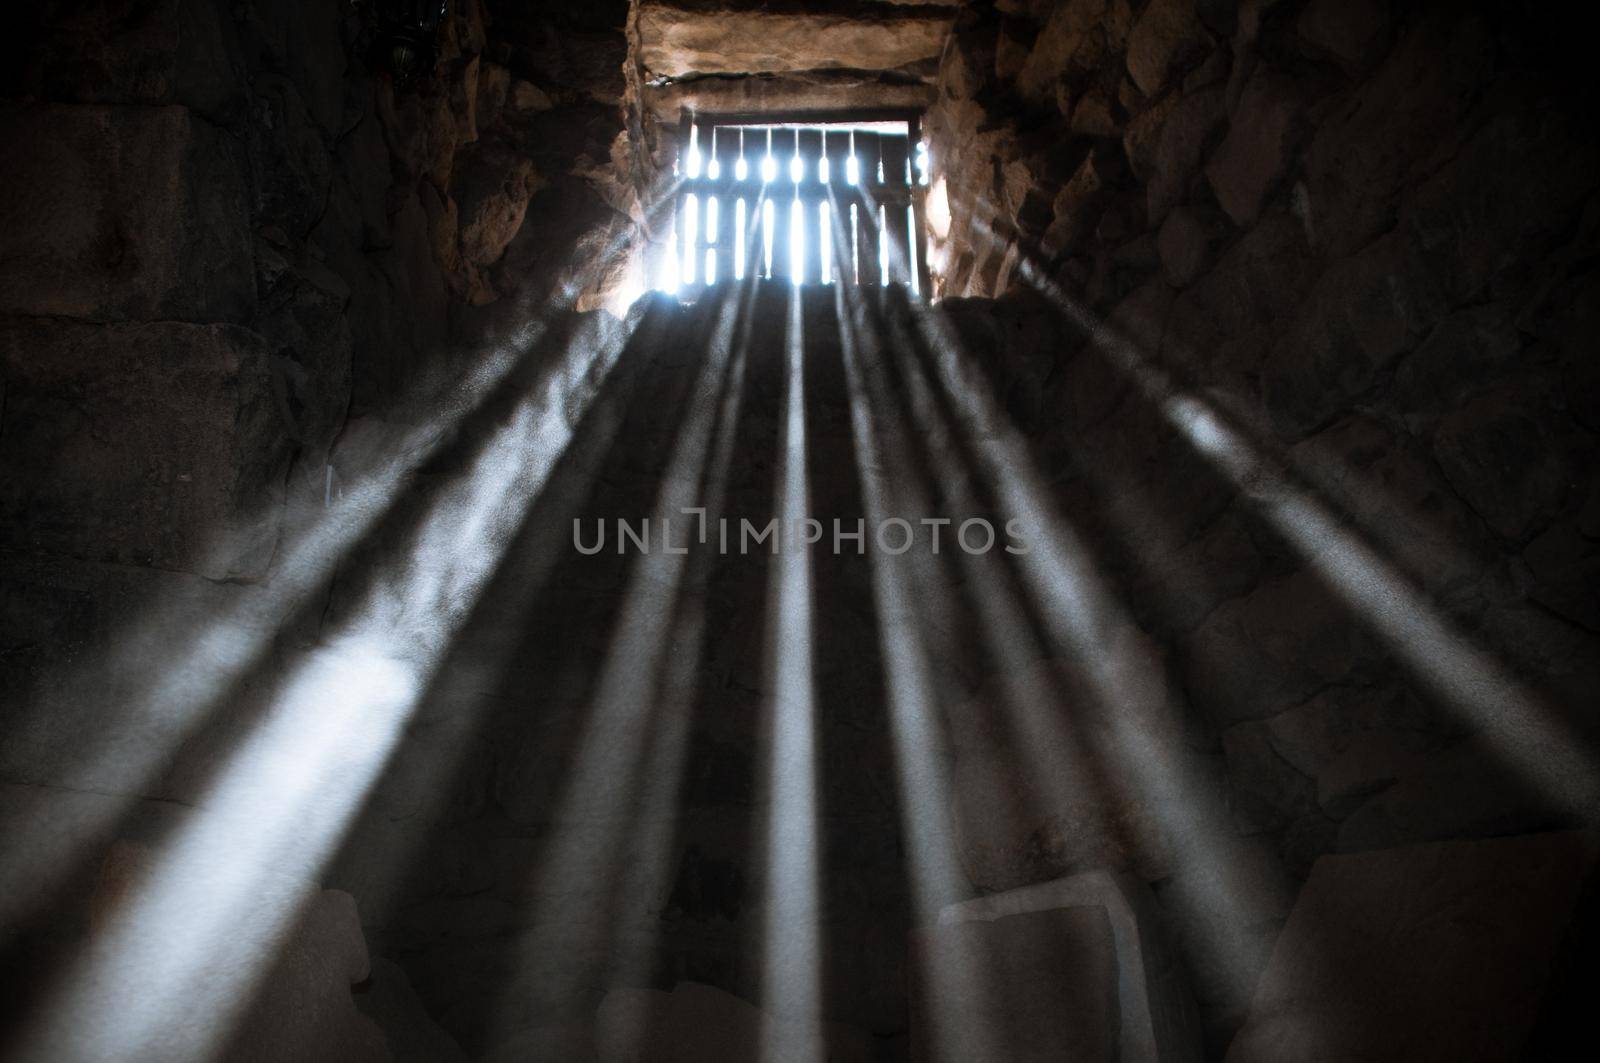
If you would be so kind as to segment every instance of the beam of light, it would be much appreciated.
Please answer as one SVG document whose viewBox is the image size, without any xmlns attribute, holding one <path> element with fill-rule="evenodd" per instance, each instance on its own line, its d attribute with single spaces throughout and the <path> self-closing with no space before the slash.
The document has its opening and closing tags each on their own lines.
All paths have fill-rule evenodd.
<svg viewBox="0 0 1600 1063">
<path fill-rule="evenodd" d="M 849 231 L 849 282 L 860 284 L 860 250 L 857 235 L 860 227 L 859 216 L 859 204 L 852 202 L 849 206 L 849 216 L 850 220 Z"/>
<path fill-rule="evenodd" d="M 878 245 L 878 267 L 880 275 L 880 284 L 886 288 L 890 281 L 890 241 L 886 221 L 887 217 L 885 207 L 879 206 L 876 211 L 877 217 Z"/>
<path fill-rule="evenodd" d="M 955 410 L 986 480 L 993 485 L 1002 510 L 1028 530 L 1030 550 L 1016 560 L 1058 654 L 1081 671 L 1095 705 L 1092 758 L 1103 774 L 1119 779 L 1160 822 L 1163 842 L 1171 849 L 1178 874 L 1199 896 L 1181 897 L 1200 933 L 1198 961 L 1224 978 L 1229 1001 L 1246 1001 L 1261 964 L 1251 942 L 1254 931 L 1278 914 L 1261 907 L 1245 875 L 1256 864 L 1248 840 L 1235 836 L 1218 795 L 1198 760 L 1182 745 L 1183 728 L 1173 720 L 1164 678 L 1152 665 L 1137 628 L 1108 589 L 1080 538 L 1053 510 L 1048 486 L 1040 477 L 1020 433 L 999 410 L 980 371 L 966 355 L 940 311 L 929 311 L 916 316 L 927 340 L 939 391 Z"/>
<path fill-rule="evenodd" d="M 416 701 L 500 557 L 500 552 L 573 434 L 565 382 L 549 379 L 527 397 L 471 463 L 467 473 L 436 499 L 406 545 L 403 563 L 372 583 L 352 616 L 298 669 L 222 768 L 193 814 L 156 853 L 153 865 L 53 985 L 7 1058 L 31 1061 L 156 1059 L 195 1062 L 212 1059 L 250 1003 L 304 901 L 399 739 Z M 588 353 L 609 368 L 621 345 Z"/>
<path fill-rule="evenodd" d="M 696 194 L 690 193 L 684 197 L 683 220 L 684 235 L 682 277 L 683 284 L 695 284 L 698 241 L 699 203 Z"/>
<path fill-rule="evenodd" d="M 670 821 L 680 813 L 682 775 L 688 748 L 693 708 L 700 681 L 701 643 L 705 617 L 703 591 L 714 558 L 710 550 L 696 550 L 688 557 L 675 613 L 658 618 L 663 631 L 659 661 L 660 675 L 652 699 L 651 732 L 635 814 L 611 855 L 613 862 L 626 853 L 626 865 L 610 877 L 618 884 L 606 915 L 597 920 L 617 942 L 607 951 L 609 985 L 642 987 L 651 983 L 650 965 L 670 889 L 673 832 Z M 705 469 L 700 500 L 709 526 L 721 515 L 736 440 L 749 340 L 753 325 L 750 311 L 755 288 L 750 284 L 735 317 L 713 339 L 714 359 L 724 359 L 728 370 Z M 618 1016 L 608 1034 L 608 1044 L 626 1056 L 642 1050 L 649 1033 L 641 1013 Z M 551 910 L 551 919 L 561 924 L 571 919 L 570 903 Z"/>
<path fill-rule="evenodd" d="M 763 268 L 762 277 L 771 279 L 772 273 L 772 261 L 774 249 L 775 207 L 772 199 L 763 199 L 761 206 L 761 233 Z"/>
<path fill-rule="evenodd" d="M 689 144 L 686 154 L 684 172 L 686 177 L 693 179 L 699 177 L 701 169 L 702 159 L 698 144 L 698 124 L 691 124 Z"/>
<path fill-rule="evenodd" d="M 803 206 L 800 200 L 796 199 L 791 202 L 788 220 L 788 253 L 790 261 L 790 271 L 792 283 L 799 286 L 805 279 L 805 249 Z"/>
<path fill-rule="evenodd" d="M 924 623 L 928 603 L 917 599 L 911 567 L 931 563 L 931 555 L 888 555 L 874 549 L 871 556 L 872 582 L 884 670 L 915 925 L 936 926 L 942 910 L 970 892 L 959 864 L 951 819 L 954 795 L 929 659 L 940 650 L 927 644 L 927 631 L 946 629 L 941 622 Z M 874 329 L 856 329 L 854 308 L 846 304 L 859 290 L 840 286 L 835 295 L 841 329 L 852 428 L 866 518 L 872 528 L 895 515 L 911 521 L 930 511 L 925 494 L 917 490 L 905 444 L 907 431 L 881 392 L 867 383 L 868 367 L 880 363 L 882 353 Z M 994 990 L 975 965 L 934 964 L 917 972 L 929 1002 L 923 1010 L 931 1029 L 930 1045 L 938 1060 L 994 1059 L 994 1046 L 982 1043 L 982 1030 L 949 1019 L 941 1002 L 960 1000 L 970 1009 Z M 921 573 L 924 585 L 942 586 L 937 573 Z"/>
<path fill-rule="evenodd" d="M 920 295 L 920 264 L 917 257 L 918 233 L 917 215 L 914 206 L 908 205 L 906 209 L 907 215 L 907 235 L 908 273 L 911 290 L 914 295 Z"/>
<path fill-rule="evenodd" d="M 815 1022 L 821 1014 L 820 895 L 812 634 L 813 593 L 809 554 L 803 544 L 791 543 L 775 556 L 770 590 L 767 659 L 768 717 L 771 747 L 763 794 L 766 811 L 764 869 L 768 895 L 763 928 L 762 1004 L 764 1011 L 759 1058 L 765 1063 L 822 1063 L 821 1046 L 814 1039 L 802 1045 L 786 1043 L 784 1018 Z M 800 292 L 791 289 L 786 347 L 786 386 L 778 499 L 782 528 L 796 528 L 809 514 L 806 457 L 803 314 Z"/>
<path fill-rule="evenodd" d="M 819 249 L 820 279 L 823 284 L 831 284 L 833 280 L 833 241 L 831 204 L 826 201 L 818 203 L 819 221 Z"/>
<path fill-rule="evenodd" d="M 743 280 L 746 272 L 746 214 L 747 208 L 745 199 L 741 197 L 736 201 L 734 236 L 734 280 Z"/>
<path fill-rule="evenodd" d="M 1335 516 L 1295 474 L 1291 460 L 1250 441 L 1215 405 L 1183 389 L 1107 323 L 1097 322 L 1025 257 L 1021 275 L 1078 326 L 1090 330 L 1095 347 L 1134 382 L 1138 390 L 1186 440 L 1245 495 L 1359 620 L 1375 632 L 1411 675 L 1472 724 L 1510 767 L 1564 809 L 1586 817 L 1600 804 L 1600 768 L 1593 751 L 1549 701 L 1514 678 L 1506 668 L 1452 625 L 1411 581 L 1365 542 L 1361 534 Z"/>
<path fill-rule="evenodd" d="M 532 886 L 533 908 L 527 933 L 517 945 L 529 970 L 538 970 L 539 1002 L 512 995 L 497 1002 L 494 1023 L 508 1032 L 525 1026 L 529 1009 L 553 1008 L 568 1015 L 581 1012 L 603 962 L 609 977 L 637 985 L 645 981 L 650 913 L 662 907 L 669 878 L 669 848 L 687 741 L 687 720 L 699 654 L 673 652 L 695 644 L 696 633 L 674 623 L 692 610 L 684 594 L 699 529 L 683 509 L 708 504 L 701 487 L 727 467 L 714 432 L 728 409 L 729 380 L 742 372 L 742 348 L 736 341 L 743 314 L 732 290 L 722 293 L 704 361 L 664 466 L 661 484 L 650 519 L 655 534 L 671 522 L 673 551 L 654 541 L 632 570 L 586 712 L 575 737 L 569 768 L 551 817 L 552 831 L 542 850 Z"/>
<path fill-rule="evenodd" d="M 162 795 L 158 784 L 169 760 L 205 726 L 243 678 L 263 661 L 275 638 L 318 589 L 324 587 L 342 558 L 391 514 L 413 472 L 449 444 L 457 427 L 469 420 L 549 336 L 551 323 L 574 292 L 559 290 L 485 352 L 479 363 L 455 381 L 426 380 L 393 420 L 404 427 L 354 426 L 336 447 L 332 460 L 346 486 L 320 510 L 290 509 L 268 584 L 239 589 L 222 611 L 198 606 L 189 589 L 155 604 L 127 626 L 102 660 L 58 681 L 60 697 L 41 693 L 37 712 L 5 739 L 6 781 L 97 796 L 78 805 L 71 831 L 39 832 L 28 822 L 9 824 L 0 846 L 6 857 L 0 879 L 4 920 L 20 922 L 37 906 L 48 902 L 92 846 L 108 839 L 117 822 L 138 799 Z M 593 385 L 612 324 L 573 333 L 541 374 L 541 387 L 561 388 L 569 401 L 581 401 Z M 72 707 L 72 716 L 55 710 L 58 703 Z M 234 556 L 226 543 L 218 553 Z"/>
</svg>

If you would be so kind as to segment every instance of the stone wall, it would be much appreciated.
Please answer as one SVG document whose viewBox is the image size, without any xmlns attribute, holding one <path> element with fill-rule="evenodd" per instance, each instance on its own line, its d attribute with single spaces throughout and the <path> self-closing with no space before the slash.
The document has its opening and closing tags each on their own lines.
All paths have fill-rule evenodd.
<svg viewBox="0 0 1600 1063">
<path fill-rule="evenodd" d="M 52 849 L 166 828 L 202 797 L 220 745 L 183 739 L 182 711 L 215 711 L 231 734 L 315 640 L 334 565 L 308 566 L 290 531 L 316 525 L 330 501 L 361 490 L 405 454 L 358 454 L 373 425 L 411 428 L 440 409 L 427 403 L 526 333 L 524 326 L 601 305 L 628 228 L 609 159 L 620 134 L 624 4 L 510 6 L 503 33 L 481 0 L 452 2 L 435 75 L 400 89 L 368 67 L 353 6 L 326 0 L 99 0 L 34 5 L 12 16 L 0 84 L 0 456 L 0 726 L 10 734 L 0 772 L 0 831 L 28 842 L 7 856 L 4 964 L 30 964 L 82 926 L 70 919 L 28 929 L 9 921 Z M 223 639 L 250 646 L 225 707 L 135 699 L 207 670 Z M 114 734 L 123 755 L 89 767 L 82 743 Z M 94 892 L 93 860 L 63 897 Z M 162 723 L 116 728 L 157 712 Z M 574 20 L 588 27 L 581 42 L 566 32 Z"/>
<path fill-rule="evenodd" d="M 1056 485 L 1063 508 L 1096 544 L 1122 598 L 1154 642 L 1192 719 L 1187 742 L 1218 770 L 1231 827 L 1285 872 L 1262 909 L 1279 915 L 1317 856 L 1429 840 L 1526 832 L 1571 819 L 1573 810 L 1506 764 L 1508 742 L 1485 731 L 1528 716 L 1592 749 L 1600 626 L 1600 544 L 1594 324 L 1600 290 L 1600 162 L 1591 92 L 1573 81 L 1571 49 L 1498 5 L 1174 0 L 969 4 L 945 52 L 927 127 L 936 173 L 931 259 L 943 295 L 1001 297 L 943 304 Z M 1061 808 L 969 851 L 968 871 L 982 888 L 1004 888 L 1103 860 L 1108 847 Z M 1172 415 L 1181 400 L 1227 424 L 1252 453 L 1209 460 L 1203 436 Z M 1281 493 L 1228 475 L 1229 459 L 1284 472 L 1313 507 L 1287 521 Z M 1243 1007 L 1200 970 L 1196 977 L 1220 1045 Z M 1488 712 L 1454 681 L 1482 668 L 1504 681 Z M 1169 902 L 1185 893 L 1182 875 L 1127 854 Z"/>
</svg>

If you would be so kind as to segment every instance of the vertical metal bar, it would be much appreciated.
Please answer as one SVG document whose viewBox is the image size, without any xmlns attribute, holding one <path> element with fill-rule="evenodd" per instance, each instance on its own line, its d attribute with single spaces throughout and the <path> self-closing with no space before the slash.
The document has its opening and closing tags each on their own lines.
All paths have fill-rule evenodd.
<svg viewBox="0 0 1600 1063">
<path fill-rule="evenodd" d="M 913 180 L 911 194 L 913 221 L 909 238 L 915 249 L 915 267 L 917 271 L 918 287 L 921 296 L 925 301 L 932 298 L 931 279 L 927 258 L 927 243 L 926 192 L 913 167 Z M 920 118 L 912 118 L 908 123 L 910 149 L 914 161 L 917 147 L 922 141 Z"/>
<path fill-rule="evenodd" d="M 879 138 L 884 179 L 882 200 L 885 208 L 885 230 L 883 235 L 887 245 L 890 283 L 908 285 L 910 264 L 909 234 L 904 196 L 909 194 L 910 182 L 906 176 L 909 157 L 906 137 L 892 135 L 884 135 Z"/>
<path fill-rule="evenodd" d="M 857 275 L 859 283 L 865 287 L 880 287 L 880 255 L 879 208 L 881 185 L 879 179 L 881 153 L 878 134 L 869 132 L 856 132 L 855 137 L 855 152 L 858 162 L 857 201 L 860 205 L 856 217 Z"/>
<path fill-rule="evenodd" d="M 853 191 L 845 182 L 845 164 L 850 152 L 850 134 L 842 130 L 826 131 L 824 144 L 829 166 L 829 178 L 825 194 L 830 200 L 833 231 L 831 235 L 832 275 L 835 283 L 854 283 L 852 252 L 853 232 L 850 220 L 850 205 L 853 200 Z"/>
<path fill-rule="evenodd" d="M 818 164 L 821 157 L 822 131 L 817 129 L 799 131 L 800 156 L 805 169 L 797 191 L 802 207 L 803 272 L 799 279 L 804 283 L 818 283 L 821 277 L 820 256 L 821 239 L 817 206 L 823 189 L 818 177 Z"/>
</svg>

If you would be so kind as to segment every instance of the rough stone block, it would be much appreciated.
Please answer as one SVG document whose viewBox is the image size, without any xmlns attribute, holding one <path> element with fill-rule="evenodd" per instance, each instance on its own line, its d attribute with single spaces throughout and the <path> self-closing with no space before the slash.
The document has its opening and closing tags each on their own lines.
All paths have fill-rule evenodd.
<svg viewBox="0 0 1600 1063">
<path fill-rule="evenodd" d="M 1498 839 L 1435 844 L 1325 857 L 1317 862 L 1278 941 L 1246 1023 L 1226 1054 L 1227 1063 L 1307 1063 L 1349 1058 L 1382 1063 L 1457 1063 L 1462 1060 L 1524 1059 L 1547 979 L 1594 855 L 1592 838 L 1572 831 Z"/>
<path fill-rule="evenodd" d="M 913 1025 L 913 1059 L 1002 1058 L 978 1052 L 965 1056 L 925 1044 L 919 1053 L 918 1038 L 932 1038 L 942 1015 L 971 1020 L 987 991 L 1005 999 L 988 998 L 1008 1020 L 1017 1017 L 1017 985 L 984 981 L 983 973 L 998 968 L 1020 977 L 1023 1007 L 1034 994 L 1067 1004 L 1077 979 L 1107 973 L 1094 969 L 1105 944 L 1097 919 L 1101 914 L 1110 932 L 1116 995 L 1112 1011 L 1114 1058 L 1127 1063 L 1190 1063 L 1201 1058 L 1197 1014 L 1180 960 L 1163 933 L 1159 910 L 1147 888 L 1131 876 L 1098 870 L 952 905 L 941 911 L 939 926 L 913 932 L 913 948 L 922 954 L 921 995 L 913 998 L 925 1011 Z M 1049 936 L 1069 927 L 1074 932 L 1088 930 L 1087 942 L 1074 936 L 1072 944 L 1091 955 L 1038 956 L 1036 943 L 1007 958 L 994 955 L 1034 933 Z M 973 952 L 977 963 L 966 972 L 955 961 Z M 1063 984 L 1058 966 L 1068 966 L 1073 984 Z M 1040 1058 L 1092 1059 L 1097 1057 L 1060 1054 Z M 973 992 L 968 999 L 948 999 L 965 989 Z M 969 972 L 974 979 L 964 986 L 960 974 Z M 1090 992 L 1099 997 L 1106 987 L 1094 985 Z M 972 1045 L 993 1052 L 998 1045 Z"/>
<path fill-rule="evenodd" d="M 1079 904 L 1010 913 L 945 912 L 939 926 L 912 933 L 912 961 L 922 984 L 913 990 L 912 1057 L 934 1063 L 955 1063 L 959 1060 L 1002 1059 L 1016 1063 L 1037 1063 L 1065 1059 L 1087 1062 L 1119 1060 L 1118 943 L 1105 906 Z"/>
<path fill-rule="evenodd" d="M 1305 435 L 1366 392 L 1385 371 L 1416 345 L 1448 309 L 1437 282 L 1402 233 L 1394 233 L 1328 270 L 1312 289 L 1293 321 L 1274 345 L 1262 375 L 1262 395 L 1278 430 L 1293 439 Z"/>
<path fill-rule="evenodd" d="M 337 1059 L 351 1063 L 391 1063 L 392 1057 L 380 1027 L 358 1010 L 350 987 L 369 978 L 370 962 L 354 898 L 347 894 L 327 889 L 316 894 L 265 983 L 225 1057 L 232 1063 L 273 1063 L 290 1060 Z"/>
<path fill-rule="evenodd" d="M 1398 194 L 1450 136 L 1457 135 L 1467 109 L 1492 66 L 1497 48 L 1493 32 L 1480 17 L 1441 7 L 1422 14 L 1374 73 L 1320 124 L 1306 157 L 1306 180 L 1315 227 L 1329 252 L 1344 255 L 1364 246 L 1394 223 Z"/>
<path fill-rule="evenodd" d="M 1203 151 L 1225 117 L 1223 91 L 1217 87 L 1185 96 L 1170 111 L 1155 137 L 1149 153 L 1146 192 L 1148 221 L 1154 226 L 1174 207 L 1186 200 L 1191 180 L 1199 170 Z"/>
<path fill-rule="evenodd" d="M 1217 608 L 1196 631 L 1187 650 L 1189 687 L 1196 701 L 1219 723 L 1268 717 L 1290 707 L 1332 683 L 1348 681 L 1371 669 L 1378 650 L 1350 613 L 1337 602 L 1317 576 L 1302 571 Z"/>
<path fill-rule="evenodd" d="M 716 18 L 706 18 L 704 12 L 658 2 L 641 4 L 637 19 L 637 58 L 651 75 L 676 77 L 694 73 L 771 73 L 829 68 L 886 69 L 940 57 L 952 20 L 948 13 L 897 12 L 890 4 L 879 18 L 828 12 L 799 14 L 747 8 L 720 12 Z"/>
<path fill-rule="evenodd" d="M 234 326 L 165 323 L 103 326 L 19 318 L 0 326 L 0 364 L 6 380 L 7 410 L 0 432 L 0 460 L 10 472 L 0 486 L 0 521 L 11 549 L 184 570 L 219 579 L 262 575 L 275 545 L 287 453 L 272 384 L 269 352 L 256 334 Z"/>
<path fill-rule="evenodd" d="M 1207 263 L 1214 236 L 1211 228 L 1197 211 L 1187 208 L 1179 208 L 1171 213 L 1161 227 L 1158 239 L 1158 247 L 1164 274 L 1169 284 L 1179 288 L 1185 287 L 1198 277 Z"/>
<path fill-rule="evenodd" d="M 1541 386 L 1523 386 L 1497 389 L 1458 408 L 1443 419 L 1435 438 L 1435 452 L 1445 474 L 1465 499 L 1499 534 L 1519 542 L 1561 513 L 1584 490 L 1587 466 L 1575 433 L 1558 414 L 1553 399 Z"/>
<path fill-rule="evenodd" d="M 616 989 L 606 995 L 596 1015 L 595 1037 L 600 1063 L 699 1063 L 706 1060 L 748 1063 L 771 1059 L 774 1063 L 789 1063 L 825 1057 L 843 1063 L 865 1063 L 872 1058 L 871 1042 L 864 1034 L 841 1025 L 776 1017 L 721 989 L 694 983 L 681 983 L 670 993 L 647 989 Z M 773 1055 L 763 1050 L 765 1038 L 777 1048 Z"/>
<path fill-rule="evenodd" d="M 101 320 L 148 319 L 207 322 L 247 320 L 255 309 L 256 294 L 244 176 L 229 139 L 182 107 L 36 106 L 9 104 L 0 107 L 0 140 L 7 144 L 7 165 L 0 179 L 0 312 Z"/>
<path fill-rule="evenodd" d="M 1297 24 L 1298 35 L 1312 53 L 1332 59 L 1350 76 L 1355 77 L 1370 69 L 1381 58 L 1390 36 L 1391 14 L 1387 0 L 1313 0 L 1301 14 Z"/>
<path fill-rule="evenodd" d="M 1231 121 L 1229 133 L 1206 169 L 1207 177 L 1223 209 L 1242 227 L 1255 224 L 1265 199 L 1288 170 L 1301 128 L 1301 105 L 1293 82 L 1283 74 L 1262 70 L 1247 83 Z"/>
<path fill-rule="evenodd" d="M 1210 45 L 1209 36 L 1196 14 L 1194 0 L 1152 0 L 1134 25 L 1127 44 L 1127 70 L 1143 95 L 1154 98 L 1160 94 L 1174 74 L 1200 57 Z"/>
</svg>

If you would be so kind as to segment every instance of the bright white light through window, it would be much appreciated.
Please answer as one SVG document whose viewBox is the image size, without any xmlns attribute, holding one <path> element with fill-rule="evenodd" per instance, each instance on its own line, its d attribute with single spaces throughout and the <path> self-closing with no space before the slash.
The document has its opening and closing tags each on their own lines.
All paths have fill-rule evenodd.
<svg viewBox="0 0 1600 1063">
<path fill-rule="evenodd" d="M 887 232 L 885 207 L 880 206 L 878 210 L 878 252 L 880 275 L 880 283 L 886 286 L 889 282 L 889 260 L 890 242 L 887 238 Z"/>
<path fill-rule="evenodd" d="M 832 241 L 830 204 L 824 201 L 819 204 L 819 245 L 820 279 L 822 284 L 830 284 L 832 280 Z M 825 157 L 822 166 L 827 166 Z"/>
<path fill-rule="evenodd" d="M 918 250 L 917 241 L 913 239 L 907 242 L 909 283 L 913 294 L 920 294 Z M 916 229 L 916 214 L 913 207 L 908 206 L 906 210 L 907 218 L 907 231 L 914 233 Z"/>
<path fill-rule="evenodd" d="M 698 197 L 692 193 L 685 197 L 683 214 L 684 226 L 684 242 L 682 282 L 686 284 L 693 284 L 696 276 L 696 249 L 698 242 Z"/>
<path fill-rule="evenodd" d="M 790 272 L 794 285 L 802 284 L 805 278 L 805 244 L 803 211 L 801 202 L 797 199 L 792 201 L 789 213 L 789 240 Z"/>
<path fill-rule="evenodd" d="M 919 273 L 927 264 L 922 232 L 924 224 L 937 228 L 937 186 L 924 195 L 931 174 L 927 146 L 913 138 L 914 123 L 876 118 L 825 124 L 775 121 L 766 125 L 733 120 L 724 124 L 703 114 L 696 116 L 677 156 L 681 172 L 668 261 L 657 271 L 662 288 L 715 284 L 726 279 L 786 277 L 792 284 L 899 283 L 922 295 Z M 728 136 L 736 137 L 737 151 L 717 147 Z M 746 152 L 746 133 L 755 137 Z"/>
<path fill-rule="evenodd" d="M 763 267 L 762 276 L 769 279 L 772 275 L 772 261 L 774 237 L 774 205 L 771 199 L 763 200 L 762 209 L 762 227 Z"/>
<path fill-rule="evenodd" d="M 746 202 L 742 198 L 737 200 L 735 212 L 734 241 L 734 278 L 741 281 L 745 275 L 746 225 Z"/>
</svg>

